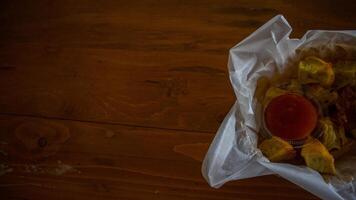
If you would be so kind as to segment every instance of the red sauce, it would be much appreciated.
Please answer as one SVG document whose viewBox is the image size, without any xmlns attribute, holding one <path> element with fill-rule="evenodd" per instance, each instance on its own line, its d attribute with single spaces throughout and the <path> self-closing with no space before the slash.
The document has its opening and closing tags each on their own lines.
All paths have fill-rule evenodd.
<svg viewBox="0 0 356 200">
<path fill-rule="evenodd" d="M 265 121 L 267 128 L 273 135 L 289 140 L 296 140 L 303 139 L 310 135 L 316 126 L 317 122 L 317 112 L 315 108 L 311 102 L 302 96 L 294 94 L 286 94 L 277 97 L 271 100 L 267 107 L 265 111 Z"/>
</svg>

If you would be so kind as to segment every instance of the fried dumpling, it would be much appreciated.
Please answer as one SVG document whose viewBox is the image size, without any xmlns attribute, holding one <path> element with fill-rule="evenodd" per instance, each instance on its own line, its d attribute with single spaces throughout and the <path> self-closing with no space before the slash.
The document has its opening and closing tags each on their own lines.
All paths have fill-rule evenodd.
<svg viewBox="0 0 356 200">
<path fill-rule="evenodd" d="M 337 134 L 337 130 L 336 130 L 332 121 L 328 118 L 323 118 L 319 120 L 319 123 L 321 128 L 322 134 L 321 141 L 323 145 L 328 149 L 326 150 L 336 149 L 340 149 L 340 139 Z"/>
<path fill-rule="evenodd" d="M 288 92 L 296 93 L 302 95 L 303 95 L 303 90 L 302 86 L 298 80 L 296 79 L 292 79 L 288 85 L 286 86 L 286 90 L 290 91 Z"/>
<path fill-rule="evenodd" d="M 298 78 L 301 83 L 304 84 L 313 83 L 317 83 L 325 87 L 327 87 L 333 84 L 334 80 L 334 71 L 333 71 L 331 63 L 328 63 L 316 57 L 312 56 L 308 57 L 303 60 L 299 62 L 298 74 Z"/>
<path fill-rule="evenodd" d="M 307 166 L 321 173 L 331 174 L 335 174 L 336 170 L 334 164 L 334 160 L 333 156 L 329 153 L 325 146 L 316 139 L 313 139 L 313 140 L 306 143 L 302 148 L 301 155 L 304 159 L 306 163 Z"/>
<path fill-rule="evenodd" d="M 272 136 L 272 138 L 264 140 L 259 146 L 259 148 L 262 152 L 269 160 L 273 162 L 277 162 L 286 160 L 290 160 L 294 158 L 296 154 L 296 153 L 293 147 L 287 142 L 278 137 Z"/>
<path fill-rule="evenodd" d="M 315 99 L 320 105 L 323 109 L 327 109 L 328 107 L 329 106 L 337 101 L 338 97 L 338 96 L 337 92 L 329 90 L 324 88 L 318 84 L 308 84 L 310 85 L 305 85 L 305 95 L 309 97 L 310 98 Z"/>
</svg>

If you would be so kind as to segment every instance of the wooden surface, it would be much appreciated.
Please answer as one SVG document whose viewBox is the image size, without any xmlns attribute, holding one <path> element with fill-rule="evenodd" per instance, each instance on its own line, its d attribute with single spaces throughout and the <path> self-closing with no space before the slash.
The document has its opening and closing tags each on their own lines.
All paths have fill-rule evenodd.
<svg viewBox="0 0 356 200">
<path fill-rule="evenodd" d="M 165 1 L 146 0 L 140 1 L 96 1 L 92 0 L 62 1 L 9 1 L 0 1 L 0 193 L 1 199 L 227 199 L 317 199 L 314 196 L 287 181 L 275 176 L 269 176 L 232 182 L 217 190 L 210 188 L 200 175 L 201 161 L 219 125 L 235 100 L 228 76 L 226 64 L 229 49 L 275 15 L 283 13 L 294 29 L 293 36 L 300 37 L 307 29 L 356 29 L 356 7 L 354 1 L 281 1 L 232 0 L 220 1 L 183 1 L 179 0 Z"/>
</svg>

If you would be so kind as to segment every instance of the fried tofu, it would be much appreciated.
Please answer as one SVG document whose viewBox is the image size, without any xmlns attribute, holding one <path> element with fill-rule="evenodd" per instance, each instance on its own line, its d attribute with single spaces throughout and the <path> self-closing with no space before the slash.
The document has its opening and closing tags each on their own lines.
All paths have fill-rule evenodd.
<svg viewBox="0 0 356 200">
<path fill-rule="evenodd" d="M 331 86 L 333 84 L 335 77 L 334 72 L 332 68 L 332 64 L 324 61 L 316 57 L 312 56 L 310 56 L 299 62 L 298 74 L 298 78 L 301 83 L 304 84 L 313 83 L 317 83 L 325 87 Z"/>
<path fill-rule="evenodd" d="M 338 97 L 338 93 L 329 89 L 327 89 L 318 84 L 310 84 L 304 86 L 305 90 L 305 94 L 310 98 L 312 98 L 316 100 L 320 105 L 323 109 L 327 109 L 330 105 L 335 103 L 337 101 Z"/>
<path fill-rule="evenodd" d="M 319 123 L 321 127 L 322 133 L 321 141 L 323 145 L 327 148 L 327 150 L 335 149 L 339 149 L 341 148 L 340 143 L 340 139 L 337 134 L 337 129 L 336 131 L 333 122 L 328 118 L 323 118 L 319 120 Z"/>
<path fill-rule="evenodd" d="M 319 140 L 315 139 L 311 141 L 306 143 L 303 147 L 301 152 L 301 156 L 303 157 L 305 161 L 307 166 L 321 173 L 331 174 L 335 175 L 336 171 L 334 164 L 334 159 L 333 157 L 326 148 Z"/>
<path fill-rule="evenodd" d="M 301 83 L 296 79 L 292 79 L 288 85 L 286 86 L 286 90 L 290 92 L 295 93 L 301 95 L 305 94 L 303 93 L 303 89 Z"/>
<path fill-rule="evenodd" d="M 296 153 L 293 147 L 287 142 L 278 137 L 273 136 L 272 138 L 264 140 L 259 146 L 259 148 L 262 152 L 270 161 L 275 162 L 283 161 L 288 160 L 295 158 Z"/>
</svg>

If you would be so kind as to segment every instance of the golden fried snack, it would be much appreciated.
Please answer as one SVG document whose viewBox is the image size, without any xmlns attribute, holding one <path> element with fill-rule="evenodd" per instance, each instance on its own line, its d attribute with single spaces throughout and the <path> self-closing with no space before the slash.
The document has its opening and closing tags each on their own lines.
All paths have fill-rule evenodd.
<svg viewBox="0 0 356 200">
<path fill-rule="evenodd" d="M 264 140 L 259 146 L 259 148 L 262 152 L 270 161 L 275 162 L 294 159 L 293 158 L 295 157 L 296 153 L 293 147 L 287 142 L 278 137 L 272 136 L 272 138 Z"/>
<path fill-rule="evenodd" d="M 322 133 L 321 141 L 323 145 L 327 148 L 327 150 L 335 149 L 339 149 L 341 148 L 340 143 L 340 139 L 337 134 L 337 131 L 335 130 L 333 122 L 328 118 L 323 118 L 319 120 L 319 123 L 321 127 Z"/>
<path fill-rule="evenodd" d="M 319 103 L 324 109 L 328 107 L 330 105 L 336 102 L 338 98 L 338 93 L 329 89 L 326 89 L 321 86 L 322 85 L 316 84 L 308 84 L 310 85 L 305 85 L 305 92 L 306 96 L 310 97 L 314 99 L 319 102 Z"/>
<path fill-rule="evenodd" d="M 308 57 L 303 60 L 299 62 L 298 77 L 300 82 L 304 84 L 313 83 L 318 83 L 323 86 L 327 87 L 333 84 L 335 75 L 334 74 L 331 63 L 328 63 L 316 57 L 312 56 Z"/>
<path fill-rule="evenodd" d="M 299 94 L 300 95 L 304 95 L 303 89 L 301 83 L 296 79 L 292 79 L 288 85 L 287 84 L 286 90 L 290 92 Z"/>
<path fill-rule="evenodd" d="M 336 172 L 334 164 L 334 160 L 333 156 L 329 153 L 325 146 L 317 140 L 315 139 L 303 146 L 301 153 L 301 155 L 304 159 L 306 163 L 307 166 L 321 173 L 333 174 L 337 173 Z"/>
</svg>

